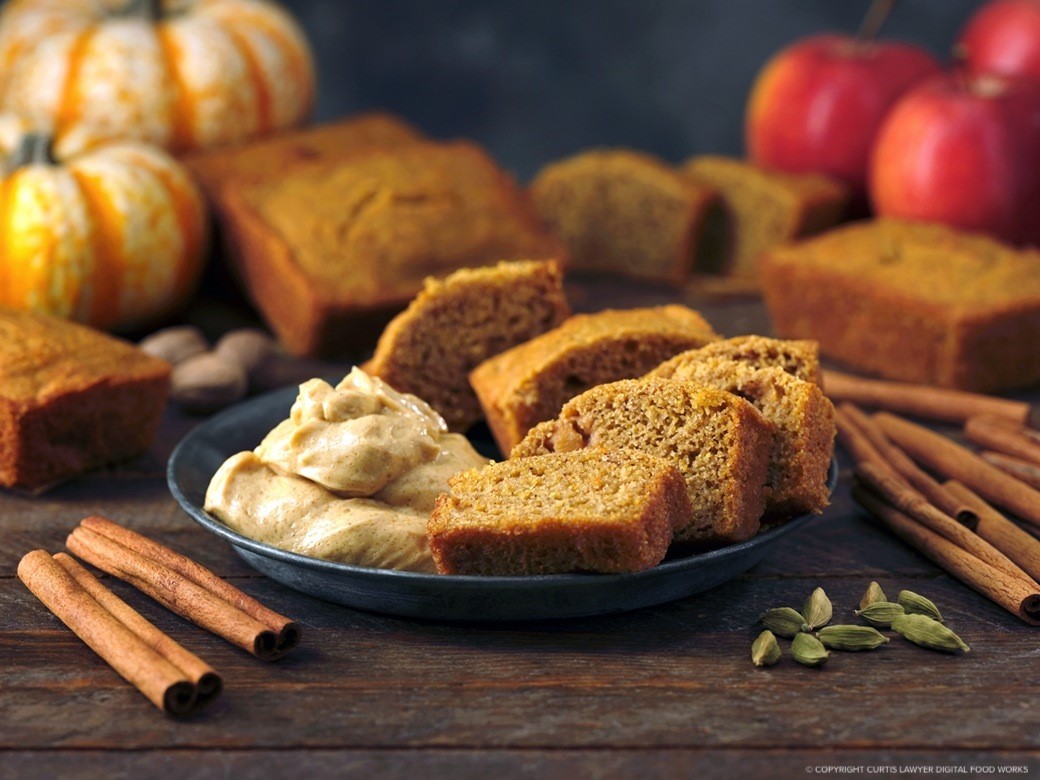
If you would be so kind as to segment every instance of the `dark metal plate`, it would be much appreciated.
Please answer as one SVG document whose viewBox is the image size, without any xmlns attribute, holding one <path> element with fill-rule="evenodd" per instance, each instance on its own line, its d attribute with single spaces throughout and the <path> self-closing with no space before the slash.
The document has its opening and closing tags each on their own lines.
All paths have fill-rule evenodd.
<svg viewBox="0 0 1040 780">
<path fill-rule="evenodd" d="M 321 560 L 285 551 L 237 534 L 202 509 L 207 486 L 219 466 L 234 453 L 254 448 L 268 431 L 287 416 L 298 389 L 286 388 L 246 401 L 212 417 L 188 434 L 178 445 L 168 461 L 167 476 L 171 492 L 183 509 L 207 530 L 226 540 L 249 565 L 280 583 L 310 595 L 355 608 L 406 617 L 447 620 L 496 621 L 581 617 L 627 611 L 683 598 L 715 587 L 740 575 L 760 561 L 778 540 L 812 520 L 812 515 L 800 516 L 763 531 L 751 540 L 708 552 L 669 559 L 648 571 L 619 575 L 573 574 L 514 577 L 449 576 L 366 568 Z M 488 454 L 494 445 L 482 434 L 471 435 L 477 449 Z M 832 493 L 837 483 L 837 462 L 832 460 L 827 479 Z"/>
</svg>

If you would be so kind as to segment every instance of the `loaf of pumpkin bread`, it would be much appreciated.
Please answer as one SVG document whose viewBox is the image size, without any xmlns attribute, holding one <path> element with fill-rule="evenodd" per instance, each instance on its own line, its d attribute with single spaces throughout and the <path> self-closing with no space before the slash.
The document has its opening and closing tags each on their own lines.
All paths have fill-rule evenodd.
<svg viewBox="0 0 1040 780">
<path fill-rule="evenodd" d="M 853 224 L 800 243 L 767 252 L 761 266 L 764 297 L 776 331 L 784 337 L 817 339 L 823 354 L 858 369 L 892 379 L 982 392 L 1030 386 L 1040 381 L 1040 254 L 1036 249 L 1015 249 L 984 236 L 933 224 L 883 219 Z"/>
<path fill-rule="evenodd" d="M 482 363 L 470 375 L 470 381 L 482 406 L 485 417 L 501 451 L 507 454 L 535 424 L 555 416 L 567 400 L 596 385 L 621 379 L 641 376 L 668 358 L 680 352 L 702 346 L 720 338 L 700 314 L 679 304 L 660 307 L 603 311 L 572 316 L 558 327 Z"/>
<path fill-rule="evenodd" d="M 575 269 L 616 273 L 624 275 L 682 283 L 690 274 L 703 223 L 718 199 L 714 190 L 681 175 L 652 155 L 625 149 L 600 149 L 587 151 L 545 166 L 529 186 L 540 217 L 566 242 Z"/>
<path fill-rule="evenodd" d="M 146 354 L 124 341 L 74 323 L 42 315 L 0 308 L 0 485 L 35 490 L 96 467 L 137 456 L 148 450 L 157 432 L 166 403 L 170 371 L 169 364 Z"/>
<path fill-rule="evenodd" d="M 530 575 L 587 571 L 606 573 L 634 572 L 652 567 L 664 558 L 676 526 L 687 521 L 690 509 L 683 479 L 676 467 L 666 460 L 634 451 L 589 449 L 502 462 L 457 474 L 449 479 L 449 492 L 439 495 L 426 529 L 437 570 L 443 574 L 500 575 Z"/>
<path fill-rule="evenodd" d="M 222 212 L 222 191 L 227 184 L 238 179 L 278 181 L 287 166 L 310 163 L 328 165 L 374 149 L 389 148 L 425 139 L 423 134 L 399 117 L 382 112 L 368 112 L 337 121 L 279 133 L 243 143 L 188 154 L 182 157 L 220 216 Z"/>
<path fill-rule="evenodd" d="M 222 189 L 223 222 L 231 248 L 231 260 L 253 302 L 284 345 L 294 353 L 306 355 L 336 354 L 373 345 L 382 326 L 420 291 L 426 276 L 443 276 L 459 268 L 492 265 L 503 260 L 564 258 L 566 250 L 542 225 L 522 189 L 477 145 L 463 141 L 448 143 L 415 142 L 373 150 L 328 164 L 302 163 L 284 166 L 278 177 L 236 178 Z"/>
<path fill-rule="evenodd" d="M 569 313 L 560 266 L 556 261 L 521 261 L 500 263 L 494 267 L 458 270 L 442 280 L 428 279 L 422 292 L 391 322 L 381 336 L 373 356 L 363 369 L 381 378 L 398 390 L 419 396 L 436 409 L 454 431 L 464 431 L 482 418 L 481 407 L 470 385 L 467 374 L 481 362 L 559 325 Z"/>
<path fill-rule="evenodd" d="M 683 475 L 693 512 L 675 532 L 675 541 L 716 545 L 746 540 L 758 531 L 764 508 L 767 469 L 776 426 L 743 398 L 702 384 L 658 378 L 619 381 L 597 386 L 566 403 L 556 419 L 537 424 L 511 452 L 511 458 L 521 458 L 553 452 L 568 452 L 589 447 L 636 450 L 672 461 Z"/>
</svg>

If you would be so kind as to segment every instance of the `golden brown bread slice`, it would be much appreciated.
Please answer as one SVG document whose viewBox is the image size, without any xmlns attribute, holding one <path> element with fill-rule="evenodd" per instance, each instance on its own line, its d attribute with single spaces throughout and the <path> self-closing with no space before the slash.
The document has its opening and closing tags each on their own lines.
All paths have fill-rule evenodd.
<svg viewBox="0 0 1040 780">
<path fill-rule="evenodd" d="M 507 454 L 533 426 L 556 415 L 567 400 L 596 385 L 621 379 L 641 376 L 675 353 L 702 346 L 720 338 L 699 313 L 678 304 L 658 307 L 623 310 L 604 310 L 594 314 L 575 315 L 556 328 L 484 362 L 470 374 L 470 381 L 501 451 Z"/>
<path fill-rule="evenodd" d="M 470 371 L 485 360 L 557 326 L 569 314 L 560 266 L 556 261 L 504 262 L 490 268 L 462 269 L 441 280 L 427 279 L 424 290 L 391 322 L 381 336 L 372 359 L 363 368 L 369 373 L 380 377 L 400 392 L 413 393 L 428 402 L 442 415 L 452 430 L 463 431 L 482 418 L 481 408 L 467 378 Z"/>
<path fill-rule="evenodd" d="M 566 403 L 557 419 L 538 424 L 513 450 L 510 458 L 522 458 L 549 452 L 566 452 L 590 447 L 634 449 L 671 460 L 684 476 L 692 508 L 688 522 L 676 530 L 675 541 L 716 544 L 746 540 L 757 532 L 764 507 L 764 489 L 775 427 L 747 401 L 732 394 L 697 383 L 658 378 L 619 381 L 595 387 Z"/>
<path fill-rule="evenodd" d="M 450 492 L 440 494 L 427 526 L 430 548 L 440 574 L 521 575 L 585 571 L 611 573 L 640 571 L 658 564 L 667 552 L 675 526 L 686 521 L 690 508 L 683 478 L 672 463 L 637 451 L 589 449 L 507 461 L 459 473 L 449 480 Z"/>
<path fill-rule="evenodd" d="M 712 211 L 704 227 L 704 238 L 698 248 L 697 265 L 699 270 L 718 271 L 745 277 L 757 277 L 758 259 L 764 251 L 800 237 L 814 234 L 833 226 L 841 219 L 849 199 L 848 189 L 839 182 L 819 174 L 795 174 L 764 169 L 744 160 L 712 155 L 689 158 L 679 169 L 679 173 L 700 186 L 713 188 L 720 195 L 720 207 Z"/>
<path fill-rule="evenodd" d="M 655 369 L 649 376 L 665 376 L 672 379 L 702 383 L 737 395 L 749 401 L 776 426 L 766 483 L 766 515 L 772 519 L 807 512 L 819 513 L 828 505 L 827 475 L 833 452 L 835 426 L 833 405 L 817 385 L 801 380 L 777 367 L 759 368 L 722 357 L 702 354 L 700 349 L 676 357 L 664 364 L 667 374 Z"/>
<path fill-rule="evenodd" d="M 710 358 L 728 358 L 756 368 L 777 367 L 802 380 L 821 385 L 822 377 L 819 362 L 819 343 L 811 340 L 784 340 L 755 335 L 746 335 L 716 341 L 701 348 L 682 353 L 663 363 L 652 371 L 651 375 L 671 378 L 677 369 L 692 362 Z"/>
<path fill-rule="evenodd" d="M 717 196 L 714 190 L 679 174 L 662 161 L 651 155 L 626 149 L 599 149 L 583 152 L 545 166 L 532 182 L 530 189 L 535 206 L 542 218 L 568 245 L 574 268 L 619 273 L 630 276 L 682 282 L 689 276 L 702 225 L 709 211 L 716 206 Z"/>
</svg>

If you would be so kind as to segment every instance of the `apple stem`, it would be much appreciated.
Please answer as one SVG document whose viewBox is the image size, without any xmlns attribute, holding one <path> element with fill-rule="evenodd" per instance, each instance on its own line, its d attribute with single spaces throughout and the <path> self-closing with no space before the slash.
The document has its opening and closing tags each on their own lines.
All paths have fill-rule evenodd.
<svg viewBox="0 0 1040 780">
<path fill-rule="evenodd" d="M 867 12 L 856 34 L 856 41 L 862 44 L 874 41 L 880 33 L 895 6 L 896 0 L 872 0 Z"/>
</svg>

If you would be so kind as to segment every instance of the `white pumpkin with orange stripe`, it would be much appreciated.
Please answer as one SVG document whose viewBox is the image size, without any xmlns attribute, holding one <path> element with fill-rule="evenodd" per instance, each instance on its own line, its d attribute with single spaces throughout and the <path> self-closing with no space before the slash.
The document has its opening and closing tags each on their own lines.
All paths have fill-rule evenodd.
<svg viewBox="0 0 1040 780">
<path fill-rule="evenodd" d="M 132 142 L 106 144 L 58 164 L 51 156 L 48 137 L 28 132 L 26 121 L 0 115 L 0 305 L 73 319 L 104 329 L 131 328 L 156 319 L 178 307 L 193 290 L 201 268 L 207 235 L 207 220 L 203 201 L 188 172 L 167 154 L 153 146 Z"/>
<path fill-rule="evenodd" d="M 26 118 L 36 127 L 50 130 L 59 154 L 70 154 L 103 141 L 129 138 L 146 141 L 178 151 L 210 147 L 297 124 L 309 116 L 314 100 L 314 69 L 306 37 L 286 11 L 264 0 L 10 0 L 0 15 L 0 109 Z"/>
</svg>

